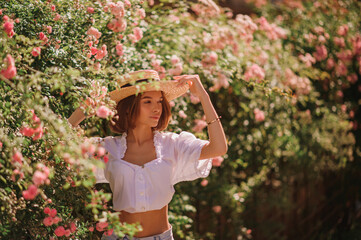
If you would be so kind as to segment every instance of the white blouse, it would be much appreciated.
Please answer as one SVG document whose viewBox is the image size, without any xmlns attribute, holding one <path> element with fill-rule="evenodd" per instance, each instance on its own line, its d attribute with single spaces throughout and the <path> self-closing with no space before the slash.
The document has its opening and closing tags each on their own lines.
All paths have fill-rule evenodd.
<svg viewBox="0 0 361 240">
<path fill-rule="evenodd" d="M 117 211 L 123 210 L 130 213 L 141 212 L 160 209 L 170 202 L 175 191 L 173 186 L 177 183 L 183 181 L 190 181 L 202 177 L 208 176 L 212 166 L 212 159 L 199 160 L 202 147 L 208 143 L 208 141 L 197 139 L 193 134 L 184 131 L 179 134 L 168 132 L 161 132 L 155 131 L 153 140 L 156 152 L 157 158 L 141 166 L 122 160 L 127 149 L 126 132 L 122 136 L 98 138 L 100 144 L 108 151 L 109 159 L 105 166 L 105 169 L 97 169 L 96 174 L 97 183 L 109 183 L 113 194 L 113 209 Z"/>
</svg>

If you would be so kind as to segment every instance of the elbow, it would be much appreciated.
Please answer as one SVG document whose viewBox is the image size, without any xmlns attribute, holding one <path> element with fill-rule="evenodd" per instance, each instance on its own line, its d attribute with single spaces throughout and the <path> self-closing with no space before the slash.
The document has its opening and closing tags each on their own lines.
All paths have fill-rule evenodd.
<svg viewBox="0 0 361 240">
<path fill-rule="evenodd" d="M 225 144 L 224 145 L 219 147 L 216 152 L 217 152 L 217 156 L 222 156 L 226 154 L 228 150 L 228 146 L 229 145 Z"/>
</svg>

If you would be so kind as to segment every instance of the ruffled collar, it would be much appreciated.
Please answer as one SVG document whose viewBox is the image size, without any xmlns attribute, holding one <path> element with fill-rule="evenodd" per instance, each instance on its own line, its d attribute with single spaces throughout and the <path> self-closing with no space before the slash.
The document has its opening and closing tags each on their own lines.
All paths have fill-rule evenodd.
<svg viewBox="0 0 361 240">
<path fill-rule="evenodd" d="M 161 154 L 160 133 L 159 131 L 153 131 L 154 134 L 153 139 L 153 145 L 154 143 L 157 159 L 158 159 L 162 157 Z M 127 142 L 126 140 L 127 134 L 125 131 L 121 136 L 119 145 L 120 145 L 119 149 L 119 153 L 120 159 L 123 159 L 126 151 L 127 149 Z"/>
</svg>

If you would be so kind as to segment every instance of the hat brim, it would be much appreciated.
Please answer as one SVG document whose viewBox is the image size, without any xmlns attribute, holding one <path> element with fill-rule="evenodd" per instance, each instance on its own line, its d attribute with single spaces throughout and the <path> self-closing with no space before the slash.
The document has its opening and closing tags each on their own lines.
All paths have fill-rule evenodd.
<svg viewBox="0 0 361 240">
<path fill-rule="evenodd" d="M 149 91 L 163 91 L 167 100 L 170 101 L 182 95 L 187 92 L 189 88 L 189 84 L 184 84 L 180 86 L 177 86 L 178 82 L 173 80 L 168 80 L 170 81 L 159 81 L 145 84 L 129 86 L 130 87 L 120 88 L 110 92 L 109 93 L 110 98 L 113 100 L 117 103 L 121 100 L 132 95 L 143 93 Z"/>
</svg>

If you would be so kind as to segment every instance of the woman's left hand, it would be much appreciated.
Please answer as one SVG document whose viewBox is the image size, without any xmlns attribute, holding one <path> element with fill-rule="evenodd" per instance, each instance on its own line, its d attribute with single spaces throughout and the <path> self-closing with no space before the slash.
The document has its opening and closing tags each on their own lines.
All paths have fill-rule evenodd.
<svg viewBox="0 0 361 240">
<path fill-rule="evenodd" d="M 174 76 L 174 80 L 175 78 L 178 82 L 178 85 L 176 86 L 180 86 L 184 84 L 188 84 L 189 86 L 190 92 L 194 95 L 198 97 L 201 97 L 202 94 L 206 94 L 207 93 L 203 86 L 199 77 L 199 75 L 182 75 L 180 76 Z"/>
</svg>

